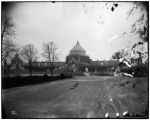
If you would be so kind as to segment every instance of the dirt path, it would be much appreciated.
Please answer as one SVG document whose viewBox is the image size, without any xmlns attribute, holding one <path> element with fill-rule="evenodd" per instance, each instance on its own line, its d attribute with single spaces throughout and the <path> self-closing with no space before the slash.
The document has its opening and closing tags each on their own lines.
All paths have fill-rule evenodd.
<svg viewBox="0 0 150 120">
<path fill-rule="evenodd" d="M 20 87 L 12 89 L 9 89 L 2 91 L 2 94 L 4 102 L 4 109 L 8 118 L 104 118 L 107 112 L 110 118 L 117 118 L 116 113 L 119 113 L 119 117 L 124 117 L 123 112 L 127 111 L 133 114 L 137 115 L 146 115 L 142 112 L 145 112 L 146 106 L 148 104 L 146 100 L 147 100 L 146 95 L 144 97 L 139 95 L 140 92 L 145 90 L 146 84 L 144 84 L 142 90 L 138 92 L 132 88 L 133 81 L 128 78 L 106 77 L 91 76 L 89 77 L 76 77 L 75 79 L 71 79 L 67 80 L 48 83 L 37 85 Z M 127 84 L 122 87 L 121 84 L 125 83 L 126 81 L 130 81 L 131 85 Z"/>
</svg>

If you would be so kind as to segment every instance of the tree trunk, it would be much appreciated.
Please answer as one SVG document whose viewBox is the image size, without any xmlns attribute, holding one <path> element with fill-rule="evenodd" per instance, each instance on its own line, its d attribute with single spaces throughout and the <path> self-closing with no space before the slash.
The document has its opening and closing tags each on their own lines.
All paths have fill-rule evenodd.
<svg viewBox="0 0 150 120">
<path fill-rule="evenodd" d="M 51 75 L 53 81 L 53 61 L 51 64 Z"/>
<path fill-rule="evenodd" d="M 29 65 L 30 77 L 32 76 L 32 64 L 30 60 Z"/>
</svg>

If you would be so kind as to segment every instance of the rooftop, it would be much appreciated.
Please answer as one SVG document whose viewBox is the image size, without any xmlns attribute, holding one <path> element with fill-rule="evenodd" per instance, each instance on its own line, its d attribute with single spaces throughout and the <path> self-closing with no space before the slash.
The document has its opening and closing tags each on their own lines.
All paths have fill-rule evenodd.
<svg viewBox="0 0 150 120">
<path fill-rule="evenodd" d="M 85 56 L 86 54 L 86 52 L 83 47 L 82 47 L 78 41 L 77 41 L 76 45 L 70 50 L 70 54 L 73 55 L 81 55 Z"/>
</svg>

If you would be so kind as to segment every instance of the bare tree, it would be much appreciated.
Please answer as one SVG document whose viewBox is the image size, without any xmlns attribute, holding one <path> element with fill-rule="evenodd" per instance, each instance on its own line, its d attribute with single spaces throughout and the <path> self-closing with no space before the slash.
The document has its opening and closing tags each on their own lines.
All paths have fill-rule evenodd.
<svg viewBox="0 0 150 120">
<path fill-rule="evenodd" d="M 37 56 L 38 52 L 36 48 L 35 49 L 34 45 L 30 44 L 28 44 L 24 46 L 20 53 L 23 59 L 23 60 L 27 62 L 29 66 L 30 76 L 32 76 L 32 62 L 36 61 L 38 58 Z"/>
<path fill-rule="evenodd" d="M 2 20 L 1 35 L 2 49 L 2 61 L 3 61 L 12 55 L 12 53 L 16 51 L 16 46 L 11 39 L 11 37 L 15 35 L 15 33 L 14 29 L 15 25 L 14 22 L 13 22 L 11 17 L 7 16 L 2 16 Z"/>
<path fill-rule="evenodd" d="M 53 80 L 53 76 L 54 62 L 56 62 L 58 59 L 58 54 L 56 52 L 57 48 L 58 49 L 55 44 L 54 42 L 50 42 L 46 43 L 43 43 L 43 52 L 42 56 L 47 60 L 48 60 L 50 66 L 48 67 L 50 67 L 51 75 L 51 76 Z"/>
</svg>

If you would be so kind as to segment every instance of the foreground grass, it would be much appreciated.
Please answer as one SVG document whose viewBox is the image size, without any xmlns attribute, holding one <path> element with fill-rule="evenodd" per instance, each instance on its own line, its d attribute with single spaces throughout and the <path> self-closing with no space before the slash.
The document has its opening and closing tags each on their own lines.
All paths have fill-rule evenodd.
<svg viewBox="0 0 150 120">
<path fill-rule="evenodd" d="M 63 81 L 59 81 L 37 85 L 20 87 L 16 88 L 9 89 L 2 91 L 3 103 L 4 107 L 4 111 L 7 118 L 104 118 L 106 113 L 108 113 L 110 118 L 117 118 L 116 113 L 119 113 L 119 117 L 122 118 L 126 117 L 127 118 L 148 118 L 148 78 L 138 78 L 120 77 L 104 76 L 106 77 L 96 76 L 90 76 L 88 77 L 77 77 Z M 127 113 L 125 117 L 122 112 L 128 111 L 128 115 Z"/>
</svg>

